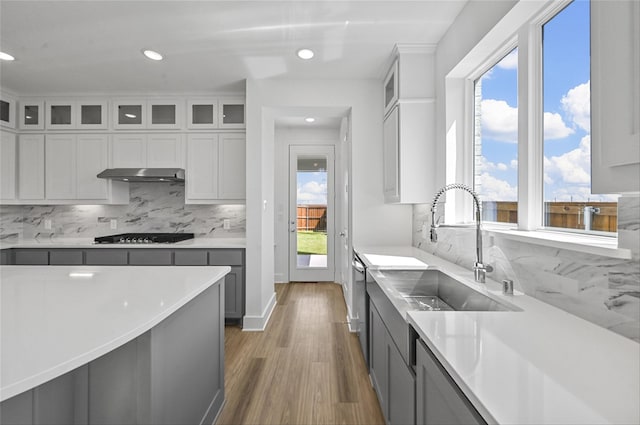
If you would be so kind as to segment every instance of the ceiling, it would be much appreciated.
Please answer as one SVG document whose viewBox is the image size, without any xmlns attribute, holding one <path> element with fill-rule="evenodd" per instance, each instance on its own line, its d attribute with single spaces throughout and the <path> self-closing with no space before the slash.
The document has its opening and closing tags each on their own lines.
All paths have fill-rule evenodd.
<svg viewBox="0 0 640 425">
<path fill-rule="evenodd" d="M 17 1 L 1 0 L 0 5 L 0 50 L 16 56 L 15 62 L 0 62 L 0 88 L 21 96 L 30 95 L 135 94 L 243 92 L 245 78 L 346 79 L 382 78 L 394 44 L 413 43 L 437 44 L 467 0 L 415 1 L 170 1 Z M 160 62 L 149 61 L 141 53 L 142 48 L 151 48 L 162 53 L 166 59 Z M 314 49 L 317 55 L 307 62 L 297 58 L 294 52 L 303 47 Z"/>
</svg>

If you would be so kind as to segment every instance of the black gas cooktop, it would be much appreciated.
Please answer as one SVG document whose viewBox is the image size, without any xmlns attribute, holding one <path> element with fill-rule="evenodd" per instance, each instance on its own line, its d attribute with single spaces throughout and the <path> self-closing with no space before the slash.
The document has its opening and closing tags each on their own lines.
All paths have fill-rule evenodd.
<svg viewBox="0 0 640 425">
<path fill-rule="evenodd" d="M 173 243 L 194 238 L 194 233 L 124 233 L 120 234 L 93 238 L 95 243 L 118 243 L 141 244 L 164 243 Z"/>
</svg>

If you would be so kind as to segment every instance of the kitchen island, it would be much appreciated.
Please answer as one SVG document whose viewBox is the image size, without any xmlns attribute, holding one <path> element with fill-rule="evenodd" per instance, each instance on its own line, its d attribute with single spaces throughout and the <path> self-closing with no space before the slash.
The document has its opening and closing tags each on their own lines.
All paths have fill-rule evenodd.
<svg viewBox="0 0 640 425">
<path fill-rule="evenodd" d="M 65 266 L 49 267 L 3 266 L 0 272 L 1 310 L 0 422 L 5 423 L 212 423 L 224 402 L 224 287 L 222 283 L 230 267 L 149 267 Z"/>
</svg>

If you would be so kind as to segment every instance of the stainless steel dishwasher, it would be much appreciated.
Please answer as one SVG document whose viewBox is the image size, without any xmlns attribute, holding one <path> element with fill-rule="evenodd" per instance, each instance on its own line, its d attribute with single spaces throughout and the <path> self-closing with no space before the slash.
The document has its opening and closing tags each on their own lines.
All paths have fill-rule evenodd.
<svg viewBox="0 0 640 425">
<path fill-rule="evenodd" d="M 356 325 L 356 332 L 358 336 L 367 368 L 369 367 L 368 328 L 369 304 L 366 289 L 366 267 L 364 263 L 360 258 L 355 251 L 353 251 L 352 264 L 353 292 L 354 305 L 356 309 L 357 320 Z"/>
</svg>

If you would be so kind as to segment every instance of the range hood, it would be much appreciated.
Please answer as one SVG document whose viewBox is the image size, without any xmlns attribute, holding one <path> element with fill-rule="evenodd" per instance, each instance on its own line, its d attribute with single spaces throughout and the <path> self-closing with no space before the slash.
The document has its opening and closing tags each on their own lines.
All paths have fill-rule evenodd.
<svg viewBox="0 0 640 425">
<path fill-rule="evenodd" d="M 102 178 L 130 182 L 184 182 L 185 176 L 185 171 L 181 168 L 113 168 L 109 169 L 106 169 L 97 175 L 98 178 Z"/>
</svg>

